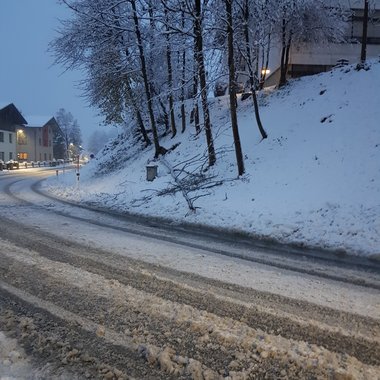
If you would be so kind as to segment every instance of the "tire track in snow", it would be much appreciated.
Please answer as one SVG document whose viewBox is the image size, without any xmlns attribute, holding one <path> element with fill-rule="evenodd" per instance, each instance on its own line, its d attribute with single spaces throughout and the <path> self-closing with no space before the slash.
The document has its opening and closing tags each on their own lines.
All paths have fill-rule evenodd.
<svg viewBox="0 0 380 380">
<path fill-rule="evenodd" d="M 281 269 L 289 270 L 303 274 L 307 274 L 326 279 L 373 288 L 380 290 L 380 266 L 377 262 L 361 263 L 354 258 L 347 258 L 348 261 L 325 257 L 300 257 L 300 253 L 289 256 L 289 252 L 281 252 L 279 256 L 272 251 L 261 247 L 260 251 L 264 249 L 264 254 L 257 254 L 254 246 L 250 248 L 252 254 L 240 252 L 231 247 L 226 249 L 220 248 L 213 248 L 213 244 L 207 241 L 199 242 L 190 241 L 182 235 L 184 231 L 173 226 L 167 226 L 171 230 L 163 229 L 163 225 L 158 226 L 154 224 L 139 226 L 139 219 L 141 223 L 141 218 L 127 218 L 127 220 L 132 219 L 132 225 L 125 226 L 115 225 L 97 220 L 97 216 L 104 213 L 104 211 L 95 210 L 85 206 L 78 205 L 58 199 L 47 194 L 37 188 L 42 180 L 37 180 L 30 188 L 34 193 L 46 199 L 50 199 L 56 202 L 68 205 L 74 209 L 85 210 L 96 214 L 88 217 L 83 217 L 64 211 L 49 209 L 49 212 L 104 228 L 128 233 L 143 237 L 151 238 L 205 251 L 261 264 L 269 265 Z M 11 191 L 12 186 L 21 180 L 6 184 L 4 191 L 10 197 L 26 205 L 43 208 Z M 125 221 L 125 217 L 118 215 L 107 214 L 111 217 Z M 202 234 L 199 239 L 211 237 Z M 246 252 L 247 248 L 243 243 L 242 247 Z M 234 241 L 234 245 L 239 244 Z M 174 230 L 176 234 L 172 235 Z"/>
<path fill-rule="evenodd" d="M 16 254 L 3 256 L 4 270 L 9 270 L 9 276 L 2 274 L 12 286 L 20 287 L 22 292 L 32 292 L 25 299 L 33 298 L 33 305 L 42 299 L 76 315 L 82 315 L 85 319 L 117 334 L 122 334 L 126 329 L 130 331 L 135 326 L 135 340 L 143 339 L 137 343 L 141 354 L 151 364 L 165 367 L 169 372 L 178 370 L 179 377 L 186 372 L 190 361 L 202 373 L 219 373 L 219 366 L 243 370 L 256 371 L 273 369 L 273 376 L 281 375 L 286 368 L 290 370 L 289 376 L 320 376 L 329 372 L 348 370 L 359 375 L 361 370 L 365 374 L 376 373 L 376 368 L 363 364 L 345 354 L 334 353 L 315 345 L 284 338 L 282 332 L 277 336 L 251 327 L 245 322 L 248 313 L 235 315 L 229 306 L 231 316 L 220 316 L 186 304 L 166 300 L 156 295 L 124 285 L 119 281 L 84 271 L 67 264 L 51 261 L 33 252 L 26 253 L 21 251 Z M 363 361 L 377 360 L 378 346 L 370 344 L 365 351 L 362 346 Z M 177 292 L 178 301 L 182 300 L 180 289 L 173 285 L 171 292 Z M 221 308 L 222 302 L 218 305 L 214 299 L 215 310 Z M 254 363 L 256 367 L 250 368 L 247 363 Z M 179 358 L 174 348 L 182 352 Z M 192 352 L 192 357 L 185 356 L 186 352 Z M 105 268 L 106 274 L 113 268 Z M 35 278 L 43 279 L 40 284 Z M 207 365 L 198 360 L 203 358 Z M 324 333 L 320 329 L 316 335 Z M 202 298 L 201 294 L 193 298 Z M 337 338 L 329 336 L 332 340 Z"/>
</svg>

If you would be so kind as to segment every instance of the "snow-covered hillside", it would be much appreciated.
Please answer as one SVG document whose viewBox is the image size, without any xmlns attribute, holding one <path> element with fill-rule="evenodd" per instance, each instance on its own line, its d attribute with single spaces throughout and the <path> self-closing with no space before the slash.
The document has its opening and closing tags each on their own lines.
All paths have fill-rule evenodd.
<svg viewBox="0 0 380 380">
<path fill-rule="evenodd" d="M 179 146 L 161 159 L 153 162 L 154 148 L 143 150 L 129 138 L 110 145 L 82 170 L 79 187 L 75 184 L 76 174 L 67 173 L 49 182 L 49 188 L 58 195 L 78 201 L 95 203 L 115 210 L 167 218 L 179 222 L 196 223 L 244 231 L 255 236 L 288 242 L 341 250 L 353 254 L 365 254 L 380 258 L 380 63 L 372 62 L 369 70 L 357 71 L 351 66 L 326 73 L 293 81 L 283 89 L 260 94 L 261 114 L 264 126 L 269 135 L 268 139 L 261 141 L 254 117 L 251 99 L 238 100 L 239 126 L 245 160 L 246 174 L 238 179 L 229 118 L 228 97 L 212 99 L 212 120 L 215 143 L 218 154 L 216 165 L 203 174 L 213 176 L 212 185 L 224 180 L 221 185 L 189 193 L 190 197 L 200 197 L 194 200 L 196 212 L 189 212 L 188 206 L 181 192 L 158 195 L 174 183 L 167 166 L 181 168 L 187 160 L 198 161 L 192 165 L 186 166 L 187 170 L 202 164 L 205 148 L 204 132 L 197 136 L 191 124 L 184 134 L 178 133 L 174 139 L 167 137 L 161 140 L 166 149 L 180 142 Z M 158 165 L 158 177 L 152 182 L 146 182 L 146 167 L 147 163 Z M 108 173 L 110 166 L 118 169 Z"/>
</svg>

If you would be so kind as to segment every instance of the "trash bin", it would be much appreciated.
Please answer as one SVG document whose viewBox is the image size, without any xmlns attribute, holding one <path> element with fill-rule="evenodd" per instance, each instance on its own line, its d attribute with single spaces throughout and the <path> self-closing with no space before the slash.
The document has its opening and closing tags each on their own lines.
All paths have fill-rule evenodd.
<svg viewBox="0 0 380 380">
<path fill-rule="evenodd" d="M 147 181 L 153 181 L 157 176 L 157 170 L 158 166 L 156 165 L 148 165 L 146 166 L 147 174 Z"/>
</svg>

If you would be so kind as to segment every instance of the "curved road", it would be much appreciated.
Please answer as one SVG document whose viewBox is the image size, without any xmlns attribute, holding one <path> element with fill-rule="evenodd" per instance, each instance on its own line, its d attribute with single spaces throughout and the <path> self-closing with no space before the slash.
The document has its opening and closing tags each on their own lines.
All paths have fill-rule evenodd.
<svg viewBox="0 0 380 380">
<path fill-rule="evenodd" d="M 31 169 L 14 172 L 0 172 L 0 330 L 10 339 L 15 339 L 27 356 L 32 369 L 26 378 L 109 379 L 217 379 L 288 378 L 377 379 L 380 375 L 380 263 L 254 242 L 231 236 L 219 236 L 216 231 L 204 231 L 96 211 L 54 199 L 40 189 L 40 181 L 56 171 Z M 12 368 L 14 357 L 3 362 L 4 367 Z"/>
</svg>

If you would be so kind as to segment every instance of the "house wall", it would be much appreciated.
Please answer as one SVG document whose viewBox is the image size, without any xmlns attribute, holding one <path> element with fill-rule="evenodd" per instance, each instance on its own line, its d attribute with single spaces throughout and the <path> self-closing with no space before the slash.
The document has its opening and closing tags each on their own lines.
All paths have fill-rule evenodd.
<svg viewBox="0 0 380 380">
<path fill-rule="evenodd" d="M 16 151 L 16 134 L 15 132 L 10 130 L 0 129 L 0 160 L 6 162 L 10 160 L 17 160 Z"/>
<path fill-rule="evenodd" d="M 330 68 L 336 65 L 339 60 L 343 59 L 347 60 L 350 65 L 360 61 L 361 48 L 361 44 L 334 44 L 333 43 L 320 45 L 314 44 L 301 45 L 297 47 L 292 47 L 289 62 L 290 66 L 294 64 L 299 65 L 316 65 L 327 66 Z M 367 45 L 367 58 L 375 58 L 380 56 L 380 45 Z"/>
<path fill-rule="evenodd" d="M 44 127 L 25 127 L 18 129 L 17 134 L 17 150 L 18 160 L 22 162 L 26 161 L 30 162 L 32 161 L 36 162 L 41 161 L 50 161 L 54 159 L 53 152 L 53 142 L 52 144 L 53 137 L 52 128 L 48 125 Z"/>
</svg>

